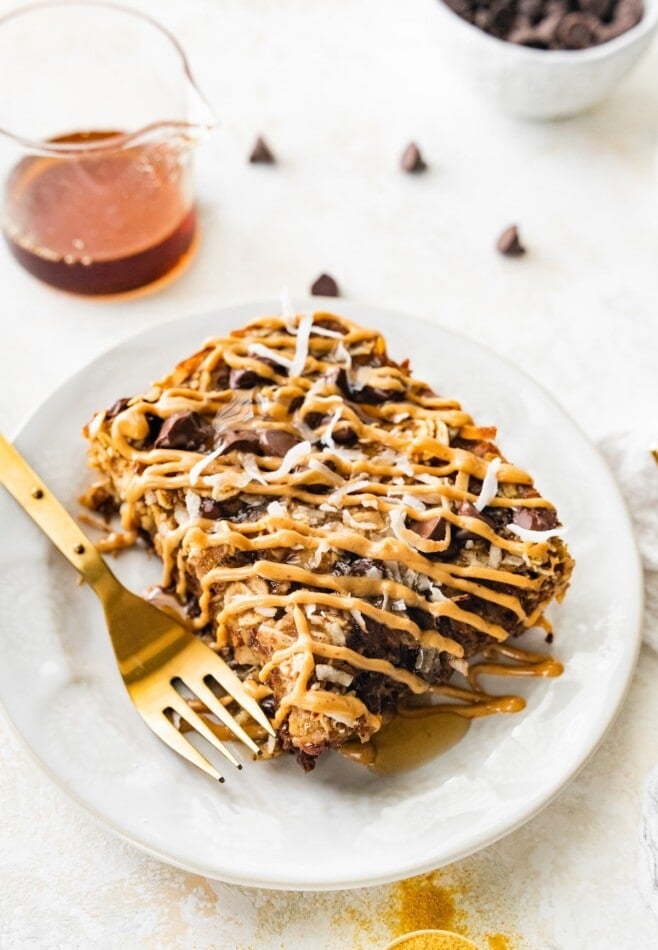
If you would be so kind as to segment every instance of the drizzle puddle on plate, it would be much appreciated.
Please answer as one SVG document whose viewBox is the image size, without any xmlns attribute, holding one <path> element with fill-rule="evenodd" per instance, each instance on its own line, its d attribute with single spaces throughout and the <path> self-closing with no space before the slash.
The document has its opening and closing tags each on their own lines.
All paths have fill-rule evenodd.
<svg viewBox="0 0 658 950">
<path fill-rule="evenodd" d="M 343 746 L 340 751 L 345 757 L 369 767 L 378 774 L 389 775 L 407 772 L 424 764 L 453 747 L 465 736 L 470 726 L 470 720 L 456 714 L 430 708 L 419 708 L 401 711 L 366 744 L 350 743 Z"/>
</svg>

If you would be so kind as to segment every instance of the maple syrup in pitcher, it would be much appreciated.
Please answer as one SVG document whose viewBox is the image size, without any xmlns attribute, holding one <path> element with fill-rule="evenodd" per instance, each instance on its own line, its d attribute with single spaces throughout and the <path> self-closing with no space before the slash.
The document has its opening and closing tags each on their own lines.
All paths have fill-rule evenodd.
<svg viewBox="0 0 658 950">
<path fill-rule="evenodd" d="M 130 145 L 119 131 L 80 131 L 49 140 L 54 145 L 76 146 L 75 153 L 25 156 L 11 171 L 6 183 L 3 231 L 12 253 L 31 274 L 55 287 L 77 293 L 98 295 L 124 292 L 149 284 L 170 272 L 191 249 L 196 229 L 196 215 L 192 197 L 189 144 L 183 135 Z"/>
</svg>

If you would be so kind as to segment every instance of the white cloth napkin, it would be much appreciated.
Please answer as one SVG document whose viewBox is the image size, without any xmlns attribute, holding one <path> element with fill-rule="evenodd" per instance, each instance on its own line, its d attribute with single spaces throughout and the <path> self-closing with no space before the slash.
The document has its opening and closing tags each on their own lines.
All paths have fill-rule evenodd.
<svg viewBox="0 0 658 950">
<path fill-rule="evenodd" d="M 642 433 L 626 433 L 606 437 L 600 445 L 615 473 L 629 508 L 644 568 L 645 578 L 645 604 L 643 638 L 654 650 L 658 651 L 658 467 L 648 445 L 646 430 Z M 641 888 L 650 907 L 658 917 L 658 763 L 646 781 L 643 793 L 640 838 L 642 853 L 639 869 Z"/>
</svg>

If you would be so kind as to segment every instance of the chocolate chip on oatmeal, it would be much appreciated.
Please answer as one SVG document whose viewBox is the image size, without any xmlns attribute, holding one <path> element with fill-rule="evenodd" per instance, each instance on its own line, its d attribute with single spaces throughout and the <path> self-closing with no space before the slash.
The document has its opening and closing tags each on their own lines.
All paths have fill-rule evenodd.
<svg viewBox="0 0 658 950">
<path fill-rule="evenodd" d="M 300 439 L 285 430 L 273 429 L 267 429 L 260 432 L 259 437 L 259 441 L 260 447 L 265 455 L 280 457 L 284 457 L 288 451 L 300 442 Z"/>
<path fill-rule="evenodd" d="M 496 245 L 498 250 L 502 255 L 513 257 L 521 256 L 527 252 L 520 242 L 518 228 L 516 225 L 511 225 L 503 231 L 498 240 Z"/>
<path fill-rule="evenodd" d="M 311 285 L 311 294 L 314 296 L 339 297 L 339 289 L 336 280 L 330 275 L 326 273 L 322 273 Z"/>
<path fill-rule="evenodd" d="M 105 416 L 106 420 L 110 420 L 114 418 L 122 412 L 128 407 L 130 401 L 128 397 L 117 399 L 105 412 Z"/>
<path fill-rule="evenodd" d="M 232 389 L 251 389 L 257 386 L 273 382 L 261 376 L 253 370 L 245 368 L 234 368 L 230 370 L 229 379 L 229 387 Z"/>
<path fill-rule="evenodd" d="M 475 508 L 473 504 L 467 501 L 462 501 L 456 511 L 459 515 L 479 520 L 495 530 L 497 526 L 491 519 Z M 466 528 L 457 530 L 455 537 L 460 541 L 481 539 L 481 535 Z"/>
<path fill-rule="evenodd" d="M 353 428 L 348 424 L 339 424 L 333 429 L 332 437 L 335 443 L 342 445 L 353 445 L 357 440 L 357 435 Z"/>
<path fill-rule="evenodd" d="M 513 522 L 520 527 L 528 530 L 541 531 L 551 530 L 557 526 L 558 522 L 557 514 L 555 510 L 551 508 L 533 507 L 519 507 L 513 509 Z"/>
<path fill-rule="evenodd" d="M 176 413 L 165 419 L 154 444 L 156 449 L 176 449 L 188 451 L 197 451 L 211 444 L 214 436 L 214 430 L 211 424 L 195 411 Z"/>
<path fill-rule="evenodd" d="M 249 162 L 253 164 L 275 164 L 275 158 L 273 153 L 265 140 L 262 136 L 258 136 L 255 142 L 249 157 Z"/>
<path fill-rule="evenodd" d="M 222 503 L 212 498 L 207 497 L 203 497 L 200 503 L 199 512 L 202 517 L 214 520 L 218 520 L 226 517 Z"/>
<path fill-rule="evenodd" d="M 423 521 L 410 520 L 408 523 L 409 528 L 421 537 L 427 540 L 441 541 L 445 539 L 446 533 L 446 523 L 444 519 L 439 516 Z"/>
<path fill-rule="evenodd" d="M 408 173 L 418 173 L 426 170 L 427 166 L 418 147 L 415 142 L 411 142 L 404 151 L 401 158 L 401 166 L 402 170 Z"/>
<path fill-rule="evenodd" d="M 259 434 L 254 430 L 237 430 L 229 433 L 222 433 L 220 437 L 220 455 L 226 454 L 233 451 L 239 451 L 253 453 L 258 453 L 260 448 L 260 441 Z"/>
</svg>

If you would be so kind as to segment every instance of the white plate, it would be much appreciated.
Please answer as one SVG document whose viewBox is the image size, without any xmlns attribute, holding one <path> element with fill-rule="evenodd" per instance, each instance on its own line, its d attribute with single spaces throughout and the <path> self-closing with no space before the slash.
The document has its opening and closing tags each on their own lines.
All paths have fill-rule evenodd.
<svg viewBox="0 0 658 950">
<path fill-rule="evenodd" d="M 308 776 L 288 757 L 230 772 L 220 788 L 170 752 L 145 728 L 129 701 L 117 673 L 99 605 L 63 559 L 6 495 L 0 491 L 0 577 L 0 696 L 12 722 L 38 760 L 65 790 L 108 828 L 161 859 L 206 876 L 240 884 L 287 889 L 335 889 L 383 883 L 441 866 L 482 848 L 529 819 L 568 782 L 598 744 L 621 703 L 632 672 L 639 643 L 641 575 L 627 516 L 615 485 L 600 456 L 552 399 L 518 369 L 469 341 L 412 318 L 337 301 L 330 305 L 355 320 L 383 330 L 394 358 L 411 357 L 416 374 L 462 402 L 481 424 L 497 423 L 503 453 L 534 473 L 539 489 L 557 503 L 577 566 L 565 604 L 553 612 L 556 628 L 554 651 L 567 667 L 561 678 L 519 683 L 528 705 L 523 714 L 478 720 L 458 746 L 418 770 L 396 777 L 379 777 L 337 755 L 327 756 Z M 272 303 L 236 307 L 155 328 L 119 346 L 80 371 L 42 406 L 21 432 L 16 444 L 73 512 L 88 477 L 81 427 L 95 409 L 137 392 L 199 346 L 207 336 L 224 333 L 259 315 L 279 311 Z M 140 551 L 122 555 L 114 564 L 121 578 L 139 590 L 159 577 L 158 563 Z"/>
</svg>

